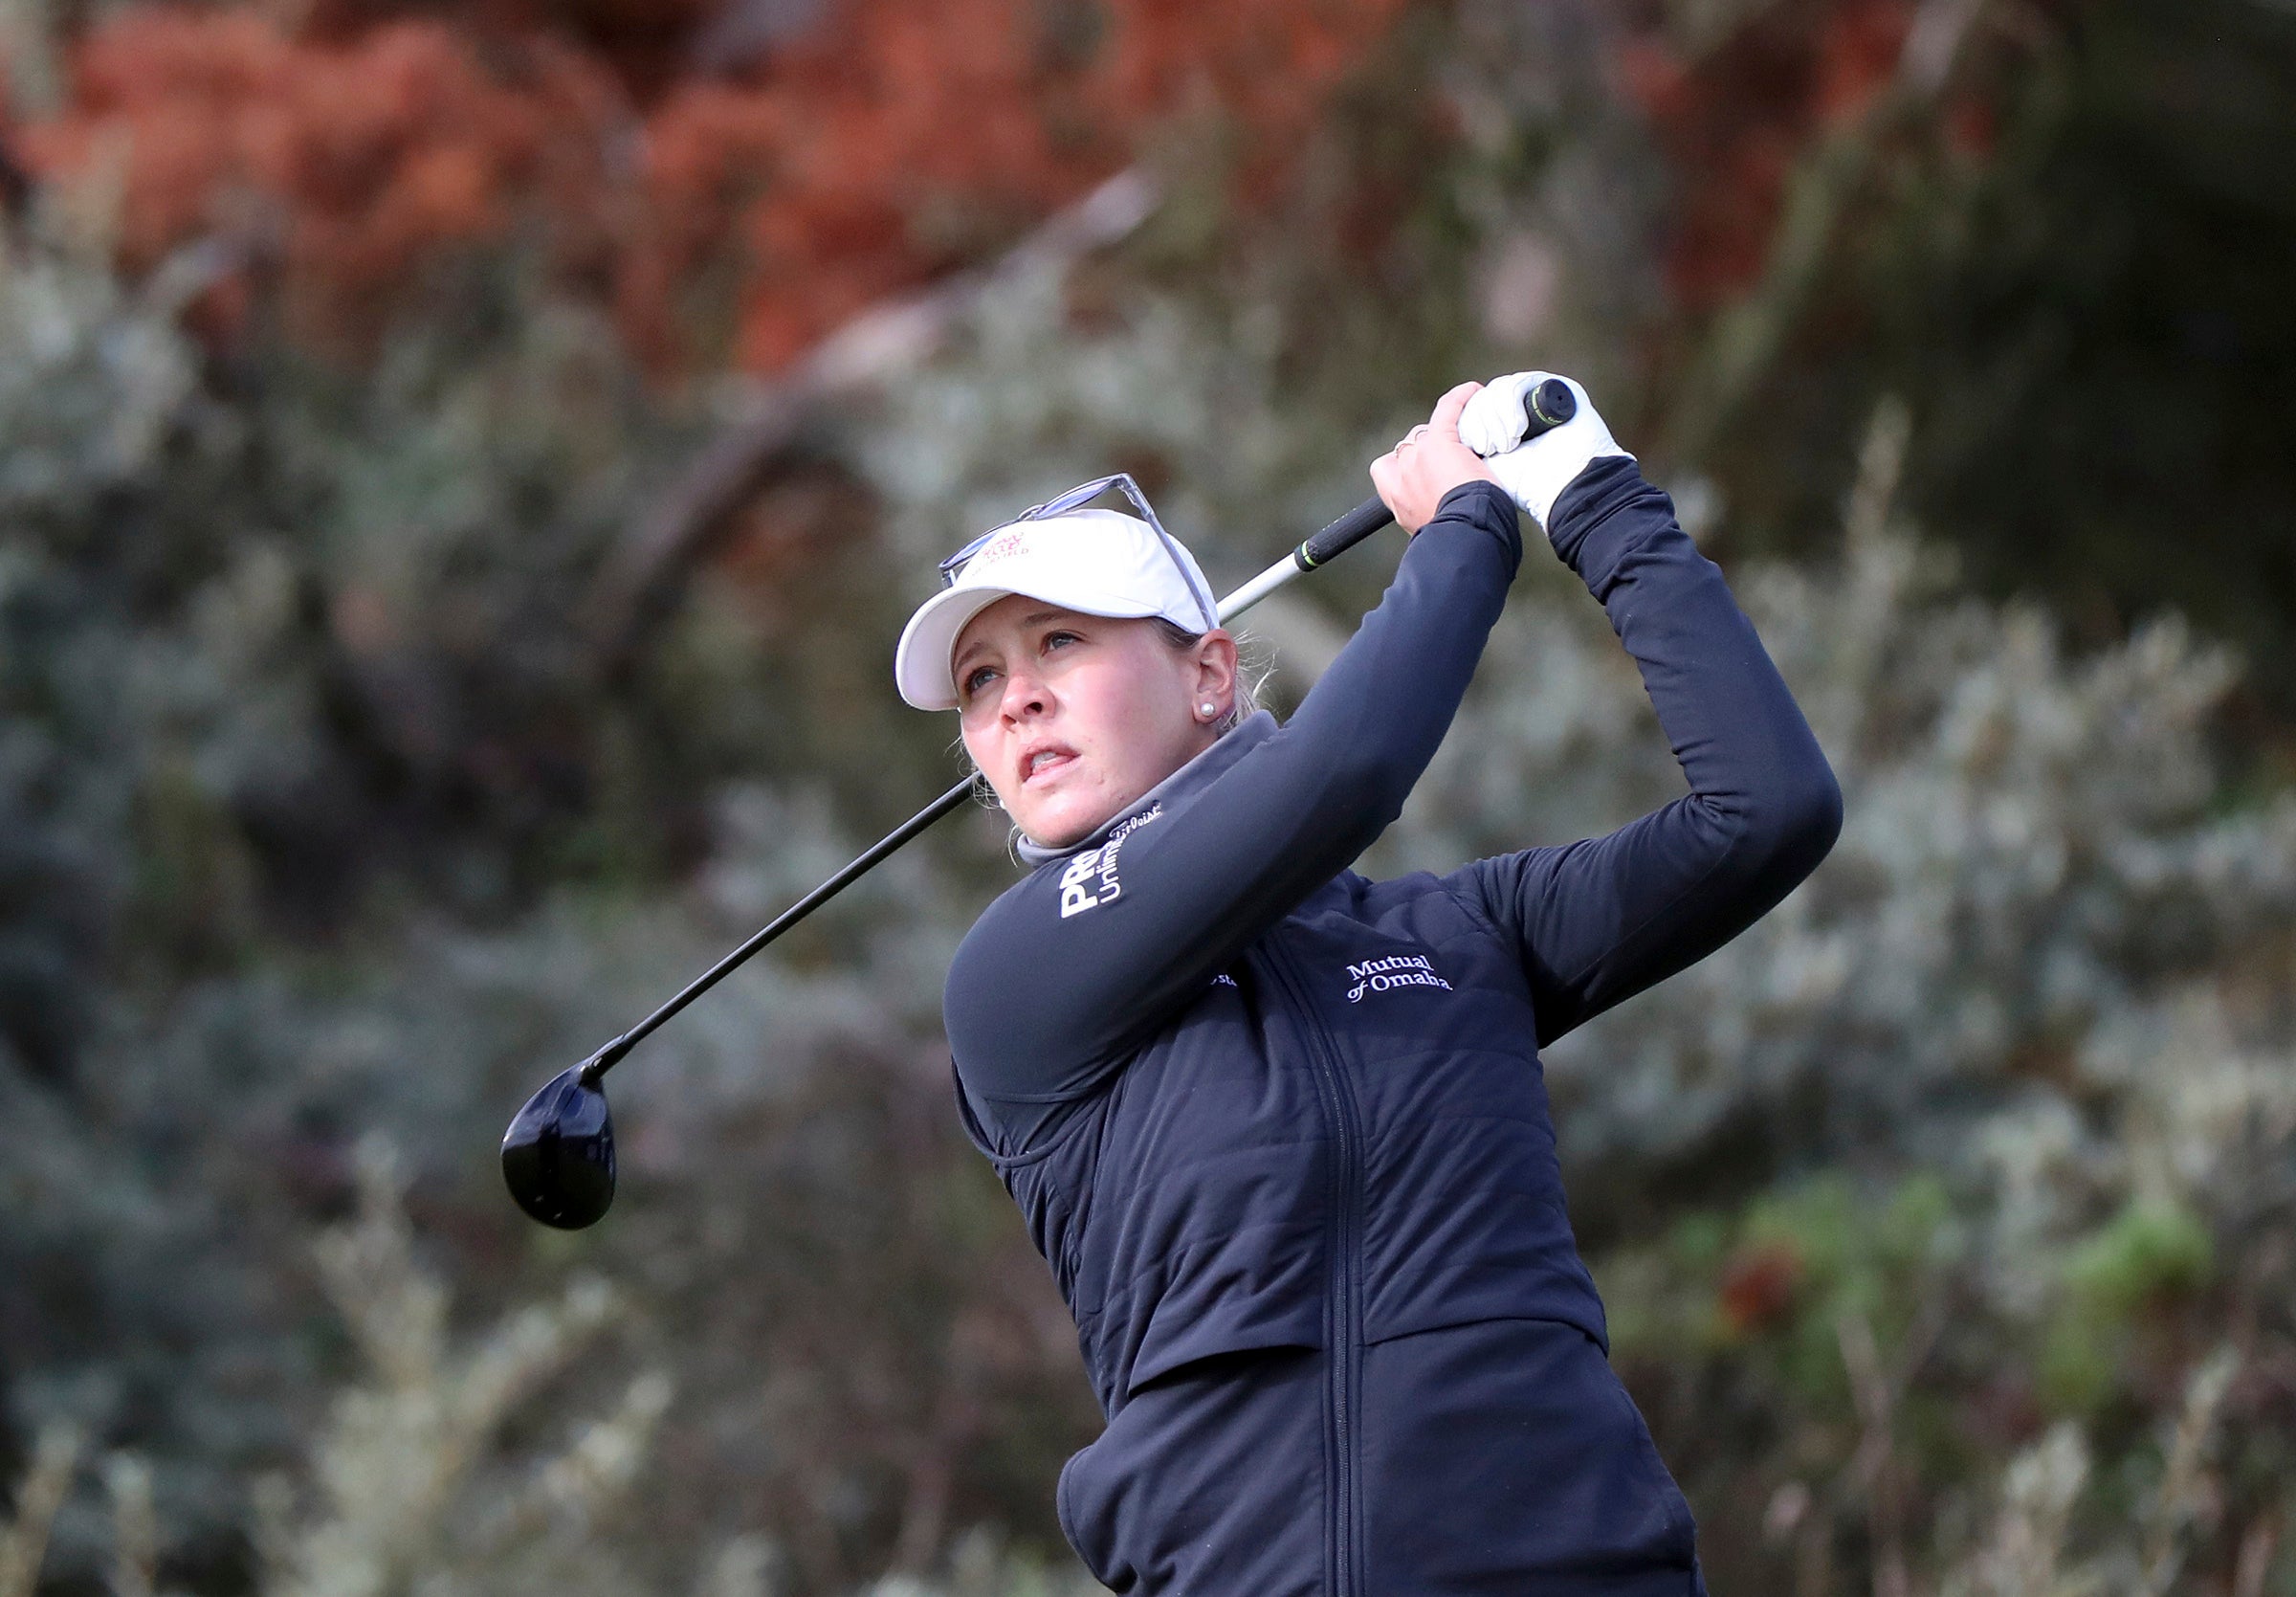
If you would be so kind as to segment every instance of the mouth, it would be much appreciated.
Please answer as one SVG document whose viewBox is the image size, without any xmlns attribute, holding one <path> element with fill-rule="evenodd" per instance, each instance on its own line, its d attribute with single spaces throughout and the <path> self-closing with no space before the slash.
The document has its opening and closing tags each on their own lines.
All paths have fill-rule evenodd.
<svg viewBox="0 0 2296 1597">
<path fill-rule="evenodd" d="M 1020 766 L 1023 787 L 1029 787 L 1054 780 L 1059 773 L 1074 764 L 1077 758 L 1075 751 L 1060 745 L 1048 745 L 1029 750 L 1023 756 Z"/>
</svg>

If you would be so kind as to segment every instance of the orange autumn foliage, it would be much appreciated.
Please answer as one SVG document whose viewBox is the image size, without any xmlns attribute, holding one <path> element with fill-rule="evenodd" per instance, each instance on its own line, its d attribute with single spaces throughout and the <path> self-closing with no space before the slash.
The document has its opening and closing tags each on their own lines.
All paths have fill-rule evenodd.
<svg viewBox="0 0 2296 1597">
<path fill-rule="evenodd" d="M 696 42 L 726 6 L 725 0 L 298 0 L 301 37 L 347 41 L 390 23 L 416 20 L 439 21 L 487 47 L 540 36 L 549 36 L 607 68 L 641 102 L 651 102 L 680 73 L 693 67 Z M 734 4 L 765 5 L 775 12 L 801 17 L 817 0 L 734 0 Z"/>
<path fill-rule="evenodd" d="M 1790 1320 L 1807 1271 L 1799 1252 L 1786 1242 L 1775 1241 L 1741 1248 L 1727 1263 L 1717 1288 L 1717 1306 L 1722 1321 L 1734 1335 L 1754 1335 L 1778 1326 Z"/>
<path fill-rule="evenodd" d="M 148 269 L 173 248 L 209 233 L 275 229 L 290 312 L 299 328 L 323 339 L 370 333 L 432 259 L 451 248 L 497 239 L 528 216 L 580 224 L 591 218 L 604 164 L 599 151 L 616 103 L 610 82 L 590 63 L 540 40 L 523 52 L 516 83 L 484 69 L 450 32 L 432 23 L 395 23 L 344 45 L 295 41 L 253 11 L 192 12 L 158 9 L 123 12 L 80 42 L 74 54 L 75 102 L 62 119 L 20 130 L 15 144 L 33 172 L 53 178 L 88 174 L 116 163 L 122 185 L 117 249 L 129 270 Z"/>
<path fill-rule="evenodd" d="M 1299 142 L 1333 88 L 1379 38 L 1403 0 L 1255 0 L 1216 8 L 1157 0 L 1112 0 L 1088 16 L 1096 36 L 1082 50 L 1043 27 L 1047 8 L 1005 0 L 938 0 L 932 7 L 857 0 L 840 9 L 841 23 L 788 53 L 757 87 L 696 83 L 669 98 L 647 124 L 645 194 L 650 224 L 623 277 L 624 320 L 650 351 L 662 355 L 676 339 L 674 288 L 714 253 L 734 246 L 750 291 L 742 296 L 736 343 L 743 365 L 777 368 L 858 305 L 980 253 L 1118 168 L 1158 123 L 1177 111 L 1217 112 L 1248 145 L 1239 180 L 1262 183 Z"/>
<path fill-rule="evenodd" d="M 293 328 L 316 343 L 362 348 L 455 252 L 527 236 L 574 282 L 607 296 L 639 352 L 662 369 L 733 362 L 763 371 L 782 367 L 866 302 L 985 253 L 1123 165 L 1175 113 L 1217 115 L 1237 135 L 1239 182 L 1265 183 L 1407 0 L 1238 0 L 1214 8 L 1173 0 L 842 0 L 740 78 L 678 76 L 645 104 L 646 84 L 593 40 L 498 4 L 461 23 L 404 14 L 360 27 L 349 5 L 321 9 L 298 34 L 258 11 L 126 7 L 72 44 L 72 103 L 55 121 L 13 130 L 16 151 L 37 176 L 69 181 L 117 163 L 125 188 L 118 247 L 125 266 L 144 270 L 183 243 L 216 232 L 270 231 Z"/>
</svg>

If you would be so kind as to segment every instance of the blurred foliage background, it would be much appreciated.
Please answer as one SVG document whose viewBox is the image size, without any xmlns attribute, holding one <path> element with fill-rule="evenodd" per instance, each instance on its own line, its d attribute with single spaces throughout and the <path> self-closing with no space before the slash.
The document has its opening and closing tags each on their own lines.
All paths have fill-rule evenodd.
<svg viewBox="0 0 2296 1597">
<path fill-rule="evenodd" d="M 1716 1592 L 2296 1594 L 2296 742 L 2295 11 L 2283 0 L 9 0 L 0 10 L 0 1594 L 1025 1593 L 1085 1589 L 1050 1521 L 1052 1474 L 1095 1425 L 1066 1318 L 994 1177 L 957 1135 L 937 1007 L 947 954 L 1012 869 L 988 813 L 941 828 L 661 1034 L 621 1091 L 625 1194 L 595 1232 L 543 1233 L 506 1202 L 493 1148 L 516 1105 L 951 780 L 950 728 L 894 697 L 889 644 L 946 548 L 1071 481 L 1130 468 L 1225 585 L 1364 493 L 1363 465 L 1454 380 L 1537 364 L 1581 375 L 1754 612 L 1844 780 L 1847 830 L 1818 876 L 1738 943 L 1557 1047 L 1550 1063 L 1577 1224 L 1613 1312 L 1616 1358 L 1694 1502 Z M 1680 781 L 1596 607 L 1534 557 L 1437 767 L 1366 868 L 1399 870 L 1608 829 Z M 1376 596 L 1394 550 L 1377 545 L 1253 617 L 1293 700 Z"/>
</svg>

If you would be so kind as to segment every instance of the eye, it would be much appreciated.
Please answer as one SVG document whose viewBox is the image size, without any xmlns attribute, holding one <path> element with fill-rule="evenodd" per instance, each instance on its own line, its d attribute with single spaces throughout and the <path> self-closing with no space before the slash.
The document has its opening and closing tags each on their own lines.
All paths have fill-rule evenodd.
<svg viewBox="0 0 2296 1597">
<path fill-rule="evenodd" d="M 965 675 L 960 685 L 961 697 L 969 700 L 983 689 L 995 674 L 994 668 L 984 665 L 976 667 Z"/>
<path fill-rule="evenodd" d="M 1080 634 L 1065 630 L 1056 630 L 1046 634 L 1041 646 L 1044 652 L 1051 652 L 1054 648 L 1082 641 Z"/>
</svg>

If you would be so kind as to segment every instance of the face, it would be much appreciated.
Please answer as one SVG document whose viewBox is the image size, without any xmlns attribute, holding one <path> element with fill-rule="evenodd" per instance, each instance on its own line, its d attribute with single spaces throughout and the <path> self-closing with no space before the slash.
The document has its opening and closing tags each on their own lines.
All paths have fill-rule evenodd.
<svg viewBox="0 0 2296 1597">
<path fill-rule="evenodd" d="M 1016 594 L 988 607 L 960 632 L 953 657 L 964 745 L 1023 833 L 1041 844 L 1060 849 L 1082 839 L 1206 747 L 1233 699 L 1236 656 L 1232 637 L 1215 629 L 1185 649 L 1175 648 L 1155 620 L 1092 617 Z"/>
</svg>

